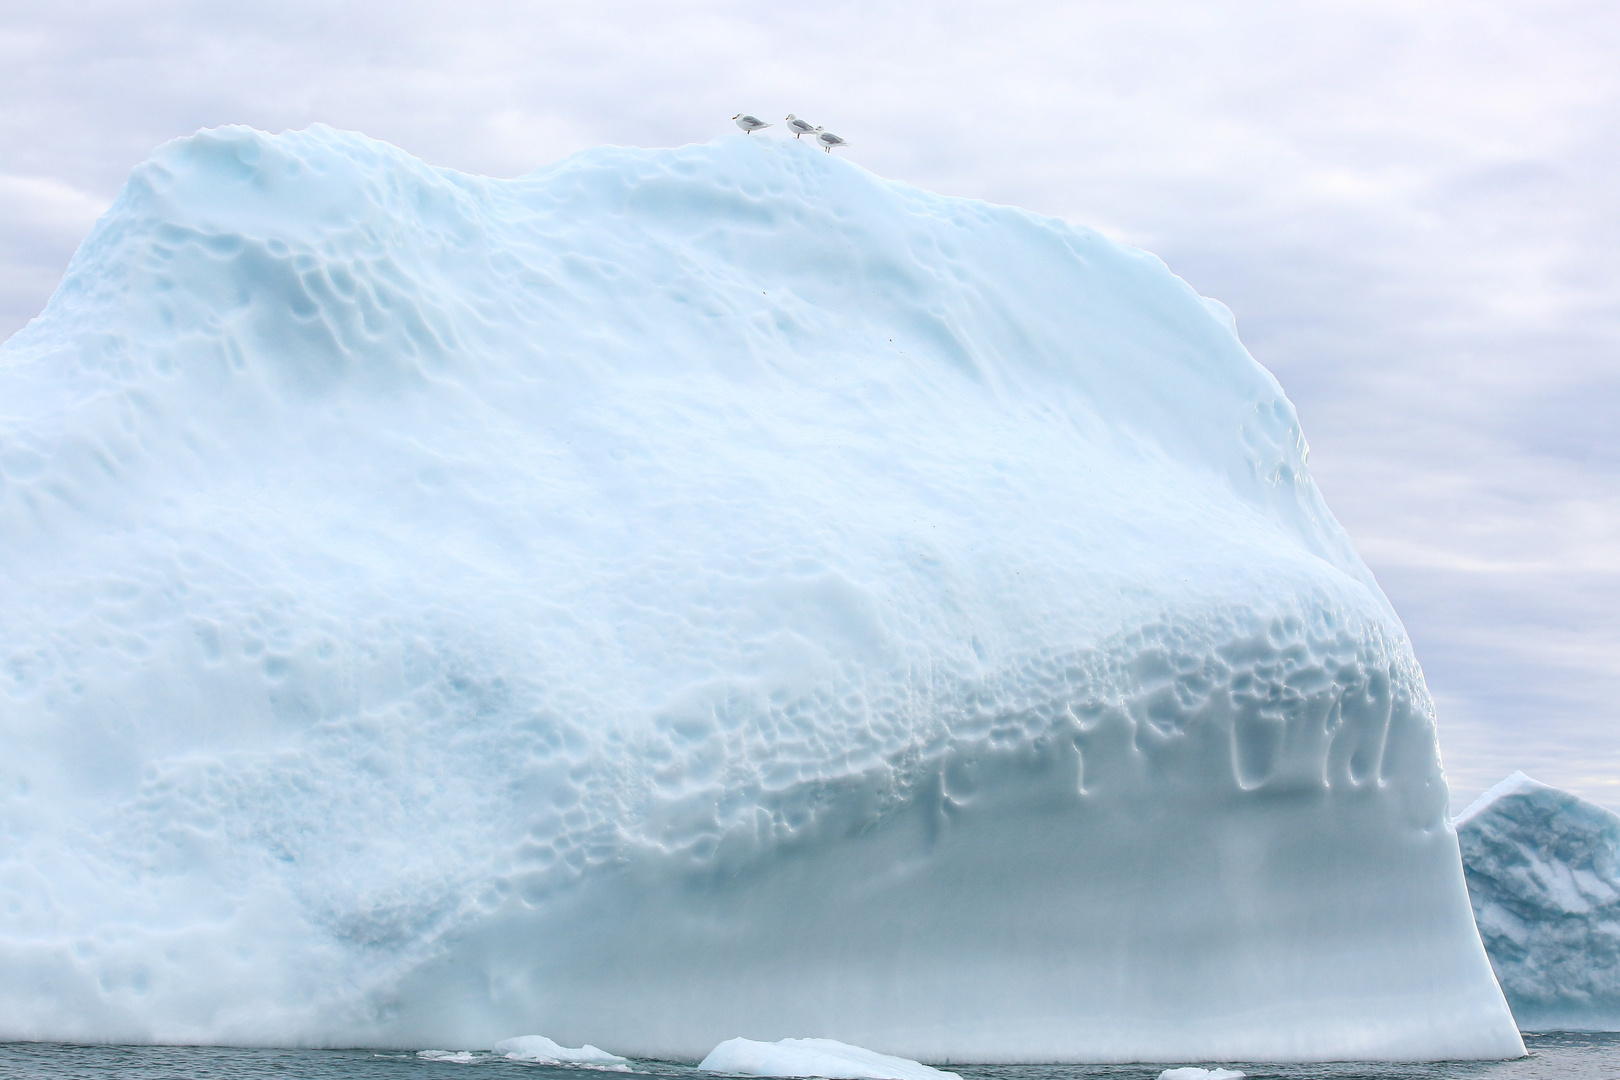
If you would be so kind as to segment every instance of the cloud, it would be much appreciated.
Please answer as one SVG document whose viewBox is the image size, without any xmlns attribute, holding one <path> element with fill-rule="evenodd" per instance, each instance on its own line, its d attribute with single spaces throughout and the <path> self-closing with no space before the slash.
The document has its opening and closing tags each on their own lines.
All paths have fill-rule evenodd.
<svg viewBox="0 0 1620 1080">
<path fill-rule="evenodd" d="M 1277 373 L 1305 421 L 1318 481 L 1406 619 L 1439 701 L 1443 748 L 1461 800 L 1525 761 L 1544 779 L 1620 805 L 1620 756 L 1610 735 L 1620 681 L 1620 595 L 1612 553 L 1620 549 L 1620 272 L 1612 252 L 1620 249 L 1620 22 L 1604 2 L 1414 4 L 1347 2 L 831 3 L 810 10 L 753 3 L 284 2 L 0 5 L 0 158 L 10 177 L 0 189 L 0 334 L 9 333 L 44 303 L 91 211 L 110 202 L 124 174 L 161 140 L 234 121 L 276 130 L 322 121 L 384 138 L 436 164 L 514 176 L 596 142 L 662 146 L 713 137 L 738 108 L 778 117 L 791 109 L 852 139 L 851 157 L 876 172 L 940 191 L 1010 203 L 1088 224 L 1155 251 L 1196 287 L 1233 307 L 1250 350 Z"/>
<path fill-rule="evenodd" d="M 53 179 L 0 174 L 0 316 L 6 333 L 36 315 L 81 239 L 110 203 Z"/>
</svg>

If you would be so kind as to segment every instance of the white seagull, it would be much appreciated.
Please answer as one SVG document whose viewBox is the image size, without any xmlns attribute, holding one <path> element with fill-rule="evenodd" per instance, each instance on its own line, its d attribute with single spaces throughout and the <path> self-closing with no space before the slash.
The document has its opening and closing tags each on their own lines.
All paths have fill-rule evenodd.
<svg viewBox="0 0 1620 1080">
<path fill-rule="evenodd" d="M 755 131 L 772 125 L 748 114 L 738 114 L 732 118 L 739 128 L 750 135 Z"/>
<path fill-rule="evenodd" d="M 818 129 L 817 141 L 828 153 L 834 147 L 848 145 L 846 140 L 830 132 Z"/>
<path fill-rule="evenodd" d="M 823 129 L 814 126 L 790 113 L 786 117 L 787 126 L 794 131 L 796 139 L 803 134 L 813 134 L 819 132 Z"/>
</svg>

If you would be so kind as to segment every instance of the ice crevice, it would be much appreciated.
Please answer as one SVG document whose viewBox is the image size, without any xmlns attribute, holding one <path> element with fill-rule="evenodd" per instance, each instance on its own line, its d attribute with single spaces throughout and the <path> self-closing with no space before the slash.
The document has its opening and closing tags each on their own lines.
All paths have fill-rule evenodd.
<svg viewBox="0 0 1620 1080">
<path fill-rule="evenodd" d="M 1472 923 L 1426 687 L 1402 625 L 1312 483 L 1299 421 L 1277 382 L 1244 351 L 1232 319 L 1149 255 L 1067 222 L 909 188 L 791 142 L 743 137 L 666 150 L 593 149 L 511 181 L 435 169 L 384 143 L 318 126 L 298 133 L 218 128 L 159 147 L 85 241 L 45 311 L 0 351 L 0 1038 L 480 1047 L 521 1029 L 639 1056 L 694 1060 L 725 1039 L 827 1038 L 921 1061 L 1491 1058 L 1523 1050 Z"/>
</svg>

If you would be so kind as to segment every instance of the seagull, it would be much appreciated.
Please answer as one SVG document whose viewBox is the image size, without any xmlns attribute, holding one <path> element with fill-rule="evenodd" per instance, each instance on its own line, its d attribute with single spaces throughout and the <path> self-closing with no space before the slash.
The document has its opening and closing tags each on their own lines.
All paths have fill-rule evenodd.
<svg viewBox="0 0 1620 1080">
<path fill-rule="evenodd" d="M 823 129 L 814 126 L 790 113 L 786 117 L 787 126 L 794 131 L 796 139 L 803 134 L 812 133 L 818 133 Z"/>
<path fill-rule="evenodd" d="M 825 151 L 830 152 L 833 147 L 848 145 L 846 140 L 832 133 L 817 128 L 818 133 L 817 137 L 817 141 L 823 146 Z"/>
<path fill-rule="evenodd" d="M 772 125 L 748 114 L 738 114 L 732 118 L 739 128 L 750 135 L 755 131 Z"/>
</svg>

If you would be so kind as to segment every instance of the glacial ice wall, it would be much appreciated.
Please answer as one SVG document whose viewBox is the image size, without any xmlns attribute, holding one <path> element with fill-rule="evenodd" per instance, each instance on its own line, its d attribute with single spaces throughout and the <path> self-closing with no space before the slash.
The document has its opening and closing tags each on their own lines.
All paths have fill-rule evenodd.
<svg viewBox="0 0 1620 1080">
<path fill-rule="evenodd" d="M 1516 772 L 1484 794 L 1455 820 L 1477 924 L 1493 966 L 1519 1025 L 1526 1030 L 1620 1030 L 1620 815 Z"/>
<path fill-rule="evenodd" d="M 1502 1057 L 1522 1048 L 1473 927 L 1424 684 L 1401 625 L 1312 484 L 1293 407 L 1239 343 L 1231 317 L 1146 254 L 1049 218 L 919 191 L 791 142 L 739 136 L 673 150 L 597 149 L 509 182 L 432 168 L 385 144 L 320 127 L 277 136 L 227 127 L 164 145 L 142 166 L 81 248 L 46 311 L 0 350 L 0 1038 L 480 1047 L 528 1030 L 622 1054 L 697 1058 L 724 1038 L 824 1037 L 925 1061 Z"/>
</svg>

